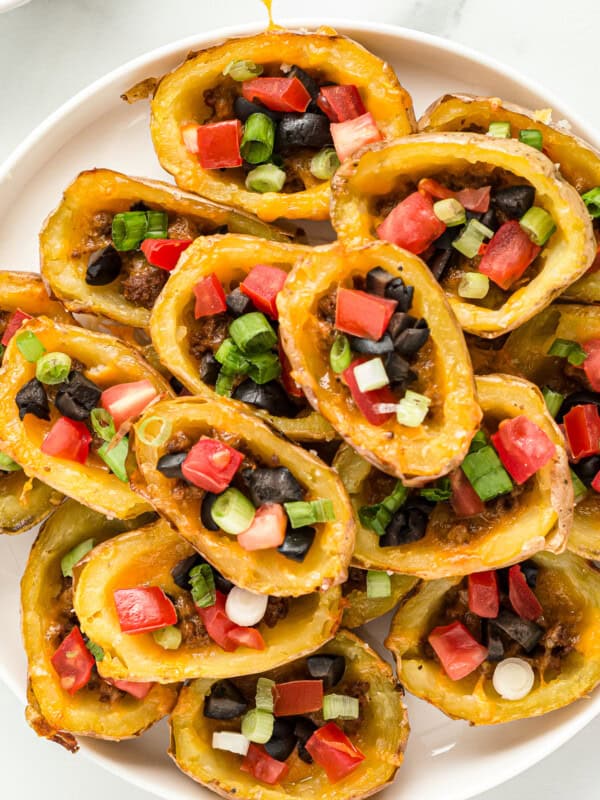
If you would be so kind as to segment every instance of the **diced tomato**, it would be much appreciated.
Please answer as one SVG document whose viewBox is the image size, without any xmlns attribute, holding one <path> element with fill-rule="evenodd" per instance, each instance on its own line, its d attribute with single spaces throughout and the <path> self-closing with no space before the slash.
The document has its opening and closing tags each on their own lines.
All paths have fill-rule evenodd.
<svg viewBox="0 0 600 800">
<path fill-rule="evenodd" d="M 287 274 L 284 270 L 270 265 L 260 264 L 252 268 L 240 285 L 241 292 L 250 298 L 257 309 L 267 314 L 274 319 L 278 319 L 278 312 L 276 304 L 276 299 L 286 280 Z"/>
<path fill-rule="evenodd" d="M 202 438 L 192 447 L 182 465 L 182 471 L 184 478 L 194 485 L 211 492 L 221 493 L 228 487 L 244 458 L 243 454 L 226 444 L 218 440 L 209 438 Z"/>
<path fill-rule="evenodd" d="M 358 117 L 337 123 L 331 123 L 330 130 L 336 152 L 341 162 L 348 158 L 364 146 L 380 141 L 383 137 L 371 113 L 367 112 Z"/>
<path fill-rule="evenodd" d="M 61 687 L 71 695 L 73 695 L 88 683 L 96 662 L 93 656 L 86 646 L 79 628 L 76 625 L 62 642 L 51 658 L 51 662 L 60 679 Z"/>
<path fill-rule="evenodd" d="M 499 610 L 499 593 L 497 575 L 495 571 L 486 571 L 468 575 L 468 602 L 470 611 L 482 618 L 494 618 L 498 616 Z"/>
<path fill-rule="evenodd" d="M 516 219 L 505 223 L 498 229 L 489 243 L 486 251 L 479 264 L 479 272 L 487 276 L 495 283 L 503 289 L 508 290 L 513 283 L 519 279 L 541 251 L 541 247 L 535 245 Z"/>
<path fill-rule="evenodd" d="M 323 706 L 323 680 L 299 680 L 283 683 L 276 683 L 274 690 L 274 713 L 276 717 L 307 714 L 321 710 Z"/>
<path fill-rule="evenodd" d="M 598 393 L 600 390 L 600 339 L 592 339 L 583 343 L 582 347 L 585 352 L 587 357 L 583 363 L 583 368 L 592 389 Z"/>
<path fill-rule="evenodd" d="M 21 325 L 25 321 L 33 317 L 20 309 L 17 309 L 11 316 L 5 329 L 0 343 L 5 346 L 7 345 Z"/>
<path fill-rule="evenodd" d="M 438 626 L 431 631 L 428 640 L 439 659 L 446 674 L 453 680 L 459 680 L 467 676 L 480 666 L 487 657 L 487 648 L 480 644 L 476 640 L 461 622 L 456 621 L 446 626 Z"/>
<path fill-rule="evenodd" d="M 122 632 L 132 634 L 142 633 L 156 630 L 177 623 L 177 613 L 175 607 L 162 588 L 155 585 L 135 588 L 114 590 L 114 600 L 117 614 Z"/>
<path fill-rule="evenodd" d="M 358 358 L 341 374 L 351 394 L 353 400 L 362 414 L 369 423 L 377 426 L 382 425 L 391 418 L 393 417 L 393 413 L 382 413 L 377 410 L 377 406 L 383 404 L 395 404 L 397 401 L 389 386 L 366 392 L 362 392 L 359 388 L 354 374 L 354 370 L 359 364 L 364 362 L 366 358 Z"/>
<path fill-rule="evenodd" d="M 84 422 L 75 421 L 67 417 L 60 417 L 53 425 L 42 442 L 41 450 L 44 454 L 84 464 L 88 456 L 92 437 Z"/>
<path fill-rule="evenodd" d="M 319 96 L 317 100 L 317 104 L 322 111 L 327 115 L 331 122 L 339 123 L 359 117 L 366 113 L 366 109 L 363 102 L 358 89 L 355 85 L 335 85 L 321 87 Z"/>
<path fill-rule="evenodd" d="M 516 565 L 509 568 L 509 574 L 508 578 L 509 586 L 509 600 L 515 612 L 521 617 L 528 620 L 534 621 L 542 615 L 543 611 L 542 607 L 534 593 L 527 583 L 526 579 L 519 565 Z"/>
<path fill-rule="evenodd" d="M 425 251 L 446 229 L 446 225 L 435 215 L 431 198 L 416 191 L 409 195 L 397 205 L 391 211 L 377 229 L 377 234 L 379 238 L 397 245 L 417 255 Z"/>
<path fill-rule="evenodd" d="M 397 300 L 376 296 L 360 290 L 339 288 L 337 294 L 335 326 L 339 331 L 363 338 L 378 340 L 382 337 L 397 306 Z"/>
<path fill-rule="evenodd" d="M 251 743 L 247 753 L 240 767 L 241 771 L 248 773 L 261 782 L 271 785 L 279 783 L 283 780 L 289 771 L 288 763 L 277 760 L 270 756 L 262 746 Z"/>
<path fill-rule="evenodd" d="M 131 695 L 139 700 L 144 700 L 154 686 L 154 682 L 136 682 L 125 680 L 105 679 L 106 681 L 117 688 Z"/>
<path fill-rule="evenodd" d="M 463 518 L 473 516 L 485 512 L 485 505 L 478 495 L 462 469 L 458 467 L 450 473 L 449 477 L 452 493 L 450 503 L 455 514 L 459 517 Z"/>
<path fill-rule="evenodd" d="M 600 470 L 595 476 L 591 483 L 591 488 L 595 491 L 600 493 Z"/>
<path fill-rule="evenodd" d="M 243 82 L 242 91 L 244 98 L 252 102 L 257 100 L 269 109 L 274 111 L 289 112 L 304 112 L 310 103 L 311 97 L 308 91 L 297 77 L 290 78 L 264 77 Z"/>
<path fill-rule="evenodd" d="M 265 643 L 263 637 L 257 629 L 237 625 L 228 618 L 225 611 L 226 596 L 217 590 L 215 602 L 212 606 L 203 608 L 197 607 L 198 613 L 202 620 L 208 634 L 221 648 L 228 652 L 233 652 L 240 646 L 261 650 L 265 649 Z"/>
<path fill-rule="evenodd" d="M 250 551 L 274 548 L 279 546 L 284 542 L 287 525 L 287 515 L 282 505 L 275 503 L 266 503 L 257 509 L 250 527 L 244 532 L 237 536 L 237 542 L 243 549 Z"/>
<path fill-rule="evenodd" d="M 198 154 L 199 152 L 198 131 L 201 126 L 195 123 L 185 123 L 181 125 L 180 129 L 184 145 L 188 151 L 193 154 Z"/>
<path fill-rule="evenodd" d="M 194 313 L 195 319 L 214 315 L 225 312 L 227 309 L 225 292 L 221 283 L 215 273 L 211 273 L 194 285 L 193 290 L 196 299 Z"/>
<path fill-rule="evenodd" d="M 192 239 L 147 239 L 142 242 L 140 247 L 149 264 L 163 269 L 167 271 L 173 270 L 177 264 L 180 256 L 192 243 Z"/>
<path fill-rule="evenodd" d="M 565 433 L 569 447 L 574 460 L 600 453 L 600 416 L 596 405 L 592 403 L 573 407 L 565 416 L 563 420 Z"/>
<path fill-rule="evenodd" d="M 203 169 L 217 169 L 238 167 L 242 165 L 243 161 L 240 151 L 240 146 L 242 134 L 242 126 L 240 120 L 233 119 L 214 123 L 206 124 L 199 126 L 197 134 L 198 144 L 198 156 L 200 164 Z"/>
<path fill-rule="evenodd" d="M 522 484 L 552 459 L 556 452 L 556 447 L 545 432 L 536 424 L 523 414 L 513 418 L 503 420 L 500 424 L 497 432 L 491 436 L 491 441 L 507 471 L 516 483 Z"/>
<path fill-rule="evenodd" d="M 227 634 L 229 641 L 235 645 L 235 647 L 242 646 L 259 651 L 266 649 L 266 644 L 259 630 L 253 627 L 239 626 L 235 625 Z"/>
<path fill-rule="evenodd" d="M 443 199 L 454 198 L 458 200 L 465 209 L 473 212 L 484 213 L 488 211 L 490 202 L 491 186 L 485 186 L 478 189 L 468 188 L 458 191 L 452 191 L 437 181 L 427 178 L 419 180 L 418 187 L 419 192 L 428 194 L 437 199 Z"/>
<path fill-rule="evenodd" d="M 305 748 L 313 758 L 314 762 L 324 769 L 330 782 L 335 783 L 350 774 L 361 762 L 365 760 L 365 756 L 353 743 L 339 727 L 336 723 L 330 722 L 316 730 L 306 743 Z"/>
<path fill-rule="evenodd" d="M 279 358 L 281 365 L 281 380 L 286 393 L 291 396 L 300 398 L 304 396 L 304 394 L 301 388 L 291 376 L 291 365 L 280 341 L 279 346 Z"/>
<path fill-rule="evenodd" d="M 158 392 L 150 380 L 144 379 L 139 381 L 115 385 L 103 391 L 100 400 L 101 406 L 111 414 L 117 430 L 125 422 L 136 418 L 143 412 L 150 402 L 158 396 Z"/>
</svg>

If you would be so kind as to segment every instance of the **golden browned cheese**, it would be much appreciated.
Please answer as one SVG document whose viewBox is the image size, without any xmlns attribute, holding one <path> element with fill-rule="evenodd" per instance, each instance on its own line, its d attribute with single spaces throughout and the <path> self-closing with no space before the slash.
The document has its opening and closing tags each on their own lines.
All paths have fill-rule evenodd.
<svg viewBox="0 0 600 800">
<path fill-rule="evenodd" d="M 533 660 L 535 679 L 532 691 L 521 700 L 505 700 L 494 690 L 486 664 L 461 680 L 453 681 L 447 676 L 438 660 L 433 658 L 426 638 L 435 626 L 444 623 L 444 608 L 448 597 L 463 580 L 459 577 L 423 582 L 416 593 L 400 608 L 394 618 L 386 645 L 395 655 L 399 679 L 409 692 L 430 702 L 452 718 L 463 719 L 478 725 L 495 724 L 540 715 L 565 706 L 589 694 L 600 681 L 600 573 L 585 561 L 572 553 L 566 552 L 560 555 L 540 552 L 532 558 L 539 570 L 536 593 L 543 609 L 544 626 L 549 632 L 554 625 L 563 627 L 569 631 L 570 647 L 564 651 L 559 660 L 543 658 Z"/>
<path fill-rule="evenodd" d="M 585 273 L 594 259 L 596 247 L 591 220 L 584 204 L 575 190 L 561 175 L 554 164 L 542 153 L 513 139 L 499 139 L 476 133 L 431 132 L 373 145 L 342 165 L 332 183 L 332 221 L 341 241 L 354 245 L 376 238 L 376 229 L 385 216 L 385 202 L 407 187 L 416 185 L 419 179 L 438 175 L 451 176 L 456 185 L 470 185 L 470 176 L 488 180 L 498 170 L 516 182 L 531 184 L 536 190 L 536 204 L 551 214 L 557 229 L 525 276 L 525 284 L 506 294 L 497 308 L 490 308 L 458 296 L 458 284 L 445 286 L 451 307 L 463 329 L 479 336 L 494 338 L 523 324 Z"/>
<path fill-rule="evenodd" d="M 280 437 L 256 416 L 241 412 L 237 406 L 224 399 L 217 403 L 200 399 L 181 398 L 176 400 L 157 404 L 144 415 L 136 427 L 136 432 L 148 417 L 157 417 L 170 427 L 173 436 L 184 434 L 194 443 L 202 436 L 216 437 L 246 454 L 258 464 L 289 469 L 305 491 L 307 500 L 322 498 L 330 499 L 334 507 L 335 521 L 315 525 L 316 535 L 303 563 L 298 563 L 286 558 L 275 549 L 247 551 L 238 544 L 236 538 L 219 531 L 210 531 L 201 524 L 200 511 L 204 491 L 178 492 L 175 480 L 167 478 L 156 469 L 157 462 L 166 451 L 166 445 L 145 444 L 136 439 L 137 472 L 133 475 L 133 487 L 146 499 L 224 576 L 244 589 L 281 596 L 297 596 L 344 583 L 354 544 L 355 528 L 349 499 L 337 474 L 316 456 Z"/>
<path fill-rule="evenodd" d="M 366 580 L 366 570 L 351 567 L 349 574 L 349 580 L 343 587 L 343 593 L 347 605 L 344 611 L 342 623 L 345 628 L 356 628 L 387 613 L 393 609 L 411 593 L 419 583 L 418 579 L 412 576 L 397 574 L 390 575 L 391 591 L 389 597 L 377 598 L 368 597 L 366 587 L 362 585 Z M 359 572 L 363 577 L 357 576 L 358 580 L 354 583 L 351 578 Z"/>
<path fill-rule="evenodd" d="M 359 730 L 349 736 L 366 758 L 345 778 L 332 785 L 321 767 L 304 763 L 294 752 L 288 759 L 289 771 L 281 784 L 270 786 L 258 781 L 251 775 L 240 770 L 241 757 L 228 752 L 212 748 L 212 733 L 225 727 L 223 722 L 203 717 L 204 702 L 213 682 L 209 680 L 196 680 L 184 688 L 171 717 L 171 745 L 169 753 L 179 768 L 195 780 L 225 797 L 247 800 L 283 800 L 290 797 L 308 800 L 356 800 L 374 793 L 393 781 L 397 770 L 401 766 L 409 732 L 408 720 L 401 690 L 394 678 L 390 668 L 368 645 L 352 633 L 343 630 L 319 652 L 342 655 L 347 659 L 344 683 L 369 682 Z M 306 673 L 300 660 L 266 675 L 272 679 L 280 682 L 295 679 Z M 229 730 L 239 730 L 239 719 L 226 725 Z"/>
<path fill-rule="evenodd" d="M 177 687 L 155 685 L 143 701 L 113 689 L 114 695 L 108 702 L 106 695 L 110 687 L 100 685 L 97 679 L 72 696 L 62 688 L 59 677 L 51 663 L 51 658 L 57 648 L 61 628 L 65 623 L 65 607 L 62 599 L 65 587 L 60 560 L 75 547 L 90 538 L 97 544 L 131 527 L 148 521 L 148 516 L 127 522 L 109 519 L 68 499 L 49 519 L 42 529 L 32 549 L 21 585 L 22 630 L 28 661 L 29 682 L 27 719 L 37 733 L 75 751 L 78 746 L 75 736 L 88 736 L 105 739 L 118 740 L 135 737 L 171 711 L 177 698 Z"/>
<path fill-rule="evenodd" d="M 340 84 L 354 84 L 359 89 L 366 109 L 372 113 L 382 134 L 387 138 L 409 134 L 414 130 L 415 122 L 411 98 L 399 82 L 390 66 L 355 42 L 328 29 L 315 32 L 295 32 L 282 29 L 271 29 L 258 35 L 230 40 L 194 54 L 180 66 L 161 79 L 152 102 L 151 132 L 156 152 L 163 168 L 173 175 L 178 185 L 185 189 L 257 214 L 262 219 L 269 221 L 279 218 L 326 220 L 329 215 L 330 181 L 317 182 L 299 191 L 258 193 L 246 191 L 241 170 L 205 170 L 201 168 L 197 156 L 189 152 L 182 141 L 180 126 L 187 122 L 203 123 L 211 121 L 211 108 L 207 103 L 207 94 L 216 91 L 238 94 L 235 83 L 223 75 L 223 70 L 234 60 L 250 60 L 260 65 L 277 67 L 283 64 L 295 65 L 325 80 Z M 233 118 L 232 108 L 226 116 Z"/>
<path fill-rule="evenodd" d="M 347 250 L 339 245 L 316 249 L 298 262 L 277 299 L 283 345 L 292 366 L 292 374 L 313 407 L 323 415 L 346 441 L 375 466 L 400 478 L 408 485 L 418 485 L 447 473 L 463 459 L 481 418 L 481 412 L 476 400 L 471 364 L 462 333 L 439 286 L 421 260 L 415 256 L 388 243 L 378 242 Z M 350 287 L 354 278 L 362 278 L 377 265 L 414 287 L 413 316 L 425 318 L 431 331 L 430 339 L 415 366 L 419 379 L 419 391 L 431 399 L 430 411 L 424 423 L 414 428 L 402 426 L 393 418 L 378 427 L 370 424 L 354 404 L 349 393 L 329 364 L 329 354 L 331 326 L 319 319 L 319 301 L 340 286 Z"/>
<path fill-rule="evenodd" d="M 4 354 L 2 371 L 3 379 L 0 383 L 0 450 L 19 462 L 27 476 L 42 480 L 57 491 L 75 499 L 108 516 L 124 519 L 134 517 L 149 509 L 148 505 L 122 481 L 109 471 L 108 467 L 91 451 L 85 464 L 44 454 L 40 448 L 46 433 L 60 415 L 54 406 L 51 407 L 51 420 L 47 422 L 28 413 L 22 421 L 14 398 L 21 387 L 35 377 L 36 365 L 26 360 L 13 337 Z M 41 317 L 24 323 L 21 330 L 31 332 L 37 337 L 48 352 L 63 352 L 85 365 L 84 374 L 103 390 L 117 384 L 149 379 L 160 395 L 173 396 L 169 386 L 164 379 L 147 364 L 138 350 L 111 336 L 56 322 Z"/>
</svg>

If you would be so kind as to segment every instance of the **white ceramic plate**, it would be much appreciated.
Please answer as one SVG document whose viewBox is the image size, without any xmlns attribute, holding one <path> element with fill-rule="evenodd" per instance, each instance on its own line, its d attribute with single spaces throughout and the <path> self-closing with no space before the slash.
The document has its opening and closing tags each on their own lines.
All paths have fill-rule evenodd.
<svg viewBox="0 0 600 800">
<path fill-rule="evenodd" d="M 55 113 L 26 140 L 0 170 L 0 217 L 3 221 L 0 243 L 0 264 L 3 268 L 38 269 L 37 233 L 46 215 L 58 203 L 62 189 L 84 168 L 109 167 L 136 175 L 165 178 L 153 153 L 148 127 L 148 103 L 127 106 L 118 96 L 137 81 L 152 75 L 158 76 L 177 65 L 191 49 L 203 48 L 234 34 L 256 32 L 256 26 L 218 31 L 175 43 L 133 61 L 90 86 Z M 541 718 L 488 728 L 472 728 L 462 722 L 454 722 L 420 700 L 407 698 L 412 730 L 405 763 L 395 784 L 384 793 L 385 798 L 431 800 L 464 800 L 505 781 L 537 762 L 564 743 L 600 712 L 600 692 L 590 698 Z M 577 132 L 600 146 L 600 137 L 547 92 L 522 77 L 483 56 L 433 36 L 391 26 L 353 23 L 340 20 L 291 20 L 288 26 L 313 28 L 327 23 L 356 39 L 392 64 L 404 85 L 412 94 L 418 116 L 433 99 L 446 91 L 464 90 L 504 97 L 531 107 L 553 107 L 556 119 L 568 118 Z M 169 734 L 164 721 L 136 741 L 117 744 L 83 739 L 82 752 L 131 783 L 169 800 L 188 800 L 213 796 L 179 772 L 165 754 Z M 24 702 L 26 665 L 19 632 L 19 582 L 34 534 L 0 540 L 0 629 L 2 633 L 0 675 Z M 369 625 L 364 636 L 377 647 L 387 632 L 389 617 Z M 20 716 L 3 724 L 25 725 Z"/>
<path fill-rule="evenodd" d="M 23 5 L 27 4 L 31 0 L 0 0 L 0 13 L 11 10 Z"/>
</svg>

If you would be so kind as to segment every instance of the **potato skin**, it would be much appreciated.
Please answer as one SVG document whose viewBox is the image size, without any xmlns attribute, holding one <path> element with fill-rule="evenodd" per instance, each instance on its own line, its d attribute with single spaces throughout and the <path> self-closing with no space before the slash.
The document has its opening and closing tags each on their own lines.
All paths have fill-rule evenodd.
<svg viewBox="0 0 600 800">
<path fill-rule="evenodd" d="M 391 595 L 386 598 L 368 598 L 366 591 L 354 589 L 345 596 L 346 606 L 342 620 L 342 625 L 347 628 L 356 628 L 389 612 L 410 595 L 419 582 L 416 577 L 400 574 L 394 574 L 390 576 L 391 582 Z"/>
</svg>

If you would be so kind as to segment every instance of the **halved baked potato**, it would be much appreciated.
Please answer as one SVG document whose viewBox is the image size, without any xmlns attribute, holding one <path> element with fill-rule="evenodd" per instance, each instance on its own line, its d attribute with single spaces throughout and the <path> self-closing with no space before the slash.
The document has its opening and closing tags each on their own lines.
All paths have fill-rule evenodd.
<svg viewBox="0 0 600 800">
<path fill-rule="evenodd" d="M 391 588 L 389 596 L 385 597 L 369 597 L 367 593 L 367 570 L 355 567 L 351 567 L 349 571 L 349 578 L 342 588 L 343 594 L 347 604 L 342 619 L 343 626 L 349 628 L 356 628 L 389 612 L 411 592 L 418 585 L 418 579 L 408 575 L 394 574 L 389 576 Z"/>
</svg>

